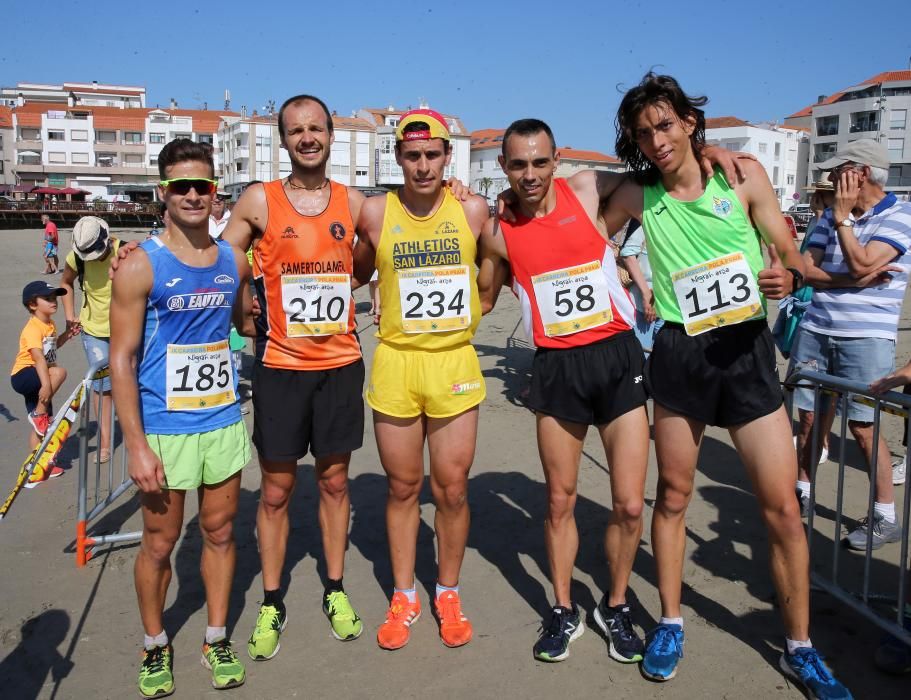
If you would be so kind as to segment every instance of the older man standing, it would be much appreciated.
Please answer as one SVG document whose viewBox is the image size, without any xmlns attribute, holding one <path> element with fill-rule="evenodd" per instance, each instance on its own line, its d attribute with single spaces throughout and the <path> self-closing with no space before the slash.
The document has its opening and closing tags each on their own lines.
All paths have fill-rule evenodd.
<svg viewBox="0 0 911 700">
<path fill-rule="evenodd" d="M 835 201 L 812 233 L 808 246 L 807 282 L 816 289 L 792 351 L 792 361 L 838 377 L 867 384 L 894 371 L 897 326 L 908 279 L 911 239 L 911 204 L 884 192 L 890 161 L 885 147 L 871 139 L 858 139 L 838 150 L 835 156 L 820 165 L 835 186 Z M 878 467 L 875 488 L 875 502 L 872 524 L 865 519 L 847 536 L 848 547 L 865 550 L 868 527 L 873 527 L 872 548 L 901 539 L 901 528 L 896 519 L 889 451 L 881 435 L 877 444 L 873 440 L 873 409 L 852 401 L 848 406 L 848 426 L 870 465 L 876 450 Z M 795 394 L 795 402 L 801 412 L 799 445 L 806 445 L 814 420 L 812 391 L 800 388 Z M 799 479 L 807 481 L 808 449 L 803 449 L 801 455 Z M 887 265 L 892 276 L 881 274 Z"/>
<path fill-rule="evenodd" d="M 227 207 L 227 201 L 230 195 L 219 187 L 212 202 L 212 211 L 209 220 L 209 233 L 212 238 L 220 238 L 228 224 L 231 214 Z"/>
</svg>

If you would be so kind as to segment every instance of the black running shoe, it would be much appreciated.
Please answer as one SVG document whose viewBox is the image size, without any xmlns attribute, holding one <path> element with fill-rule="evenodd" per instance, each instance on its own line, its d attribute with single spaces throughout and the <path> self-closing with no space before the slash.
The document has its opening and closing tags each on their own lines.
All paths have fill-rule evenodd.
<svg viewBox="0 0 911 700">
<path fill-rule="evenodd" d="M 602 598 L 593 615 L 596 622 L 609 641 L 609 653 L 610 657 L 622 663 L 637 663 L 643 659 L 644 649 L 644 643 L 633 628 L 630 606 L 626 603 L 613 607 L 608 607 L 606 598 Z"/>
<path fill-rule="evenodd" d="M 578 607 L 573 602 L 572 608 L 554 606 L 549 623 L 543 629 L 540 637 L 534 646 L 533 651 L 536 659 L 548 662 L 558 662 L 568 658 L 569 654 L 568 648 L 570 643 L 581 636 L 584 632 L 584 627 Z"/>
</svg>

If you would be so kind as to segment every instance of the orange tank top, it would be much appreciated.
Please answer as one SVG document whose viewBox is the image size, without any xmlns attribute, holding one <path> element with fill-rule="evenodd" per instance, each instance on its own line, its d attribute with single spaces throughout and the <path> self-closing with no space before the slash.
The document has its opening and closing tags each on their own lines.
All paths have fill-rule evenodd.
<svg viewBox="0 0 911 700">
<path fill-rule="evenodd" d="M 268 213 L 264 234 L 253 250 L 253 274 L 262 312 L 257 321 L 256 356 L 263 364 L 273 368 L 299 370 L 323 370 L 347 365 L 361 358 L 361 349 L 355 333 L 355 306 L 351 291 L 353 264 L 354 225 L 350 212 L 346 187 L 330 181 L 330 201 L 323 212 L 314 216 L 304 216 L 297 211 L 288 199 L 281 179 L 264 184 Z"/>
</svg>

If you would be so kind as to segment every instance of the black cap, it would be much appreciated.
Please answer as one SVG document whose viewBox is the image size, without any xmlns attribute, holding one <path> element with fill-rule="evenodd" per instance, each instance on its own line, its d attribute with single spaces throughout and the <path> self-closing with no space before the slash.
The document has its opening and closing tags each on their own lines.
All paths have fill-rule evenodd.
<svg viewBox="0 0 911 700">
<path fill-rule="evenodd" d="M 27 305 L 31 301 L 37 297 L 46 296 L 61 296 L 67 293 L 66 289 L 59 287 L 54 287 L 44 281 L 34 281 L 29 283 L 23 288 L 22 295 L 22 302 Z"/>
</svg>

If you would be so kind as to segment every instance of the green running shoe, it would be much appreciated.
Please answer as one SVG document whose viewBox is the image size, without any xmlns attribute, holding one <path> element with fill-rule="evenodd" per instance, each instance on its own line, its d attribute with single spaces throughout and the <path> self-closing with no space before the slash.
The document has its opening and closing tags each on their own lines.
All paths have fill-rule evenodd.
<svg viewBox="0 0 911 700">
<path fill-rule="evenodd" d="M 259 661 L 271 659 L 277 654 L 280 649 L 279 637 L 287 625 L 287 614 L 278 610 L 274 605 L 261 605 L 255 628 L 247 644 L 248 655 L 254 660 Z"/>
<path fill-rule="evenodd" d="M 172 670 L 172 648 L 169 644 L 164 646 L 157 646 L 151 649 L 144 649 L 139 675 L 138 684 L 140 696 L 144 698 L 159 698 L 171 695 L 175 688 Z"/>
<path fill-rule="evenodd" d="M 230 641 L 226 639 L 221 639 L 210 644 L 206 642 L 203 646 L 201 661 L 202 665 L 212 671 L 212 686 L 216 689 L 226 689 L 243 685 L 245 678 L 245 671 L 244 667 L 233 650 Z"/>
<path fill-rule="evenodd" d="M 345 591 L 333 591 L 324 597 L 323 604 L 323 611 L 329 619 L 333 636 L 340 641 L 350 641 L 359 637 L 363 630 L 363 623 L 352 607 Z"/>
</svg>

